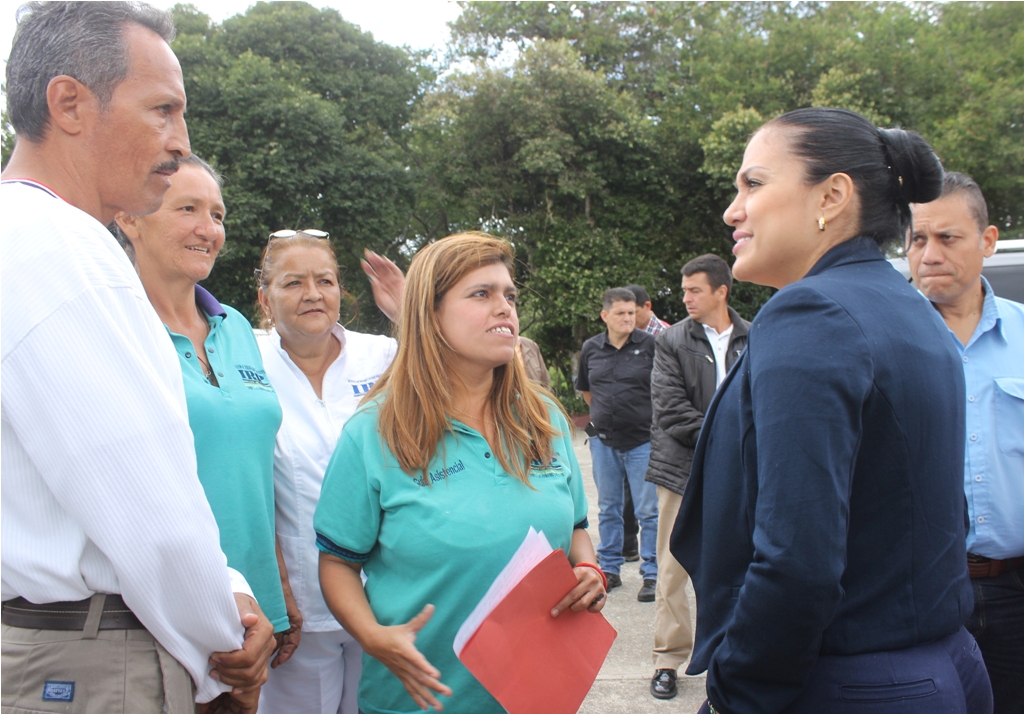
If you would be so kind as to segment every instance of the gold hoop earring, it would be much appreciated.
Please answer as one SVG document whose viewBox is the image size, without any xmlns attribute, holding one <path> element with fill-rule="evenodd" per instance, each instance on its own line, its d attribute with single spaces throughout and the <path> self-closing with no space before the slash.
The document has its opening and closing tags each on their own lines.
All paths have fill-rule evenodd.
<svg viewBox="0 0 1024 714">
<path fill-rule="evenodd" d="M 821 216 L 818 220 L 818 227 L 820 231 L 825 231 L 826 229 L 827 224 L 823 216 Z"/>
</svg>

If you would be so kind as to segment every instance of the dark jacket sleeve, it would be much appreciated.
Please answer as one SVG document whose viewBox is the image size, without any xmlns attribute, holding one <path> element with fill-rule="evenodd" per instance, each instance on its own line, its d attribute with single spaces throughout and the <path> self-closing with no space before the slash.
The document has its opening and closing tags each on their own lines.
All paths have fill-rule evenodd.
<svg viewBox="0 0 1024 714">
<path fill-rule="evenodd" d="M 690 402 L 684 378 L 684 370 L 679 360 L 678 351 L 669 339 L 669 334 L 666 330 L 657 337 L 657 346 L 652 373 L 653 420 L 666 434 L 675 439 L 688 448 L 694 447 L 704 419 L 703 413 Z"/>
<path fill-rule="evenodd" d="M 844 593 L 840 582 L 845 568 L 851 485 L 862 430 L 861 413 L 874 381 L 869 344 L 857 324 L 843 308 L 813 289 L 794 286 L 778 294 L 761 312 L 757 334 L 749 341 L 750 396 L 756 443 L 756 504 L 753 515 L 753 561 L 747 569 L 733 615 L 708 667 L 707 688 L 711 703 L 725 712 L 780 712 L 802 692 L 810 669 L 818 656 L 823 632 L 833 618 Z"/>
</svg>

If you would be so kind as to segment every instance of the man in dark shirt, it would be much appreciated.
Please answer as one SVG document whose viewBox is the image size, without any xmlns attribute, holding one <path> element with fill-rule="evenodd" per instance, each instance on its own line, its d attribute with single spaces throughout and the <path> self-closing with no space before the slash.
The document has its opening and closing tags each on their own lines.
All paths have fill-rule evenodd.
<svg viewBox="0 0 1024 714">
<path fill-rule="evenodd" d="M 585 341 L 582 348 L 576 385 L 590 407 L 590 417 L 597 433 L 590 440 L 594 477 L 599 496 L 599 526 L 600 544 L 598 550 L 600 566 L 607 576 L 609 589 L 621 585 L 620 570 L 622 565 L 624 484 L 628 481 L 633 498 L 635 515 L 641 527 L 640 548 L 642 560 L 640 570 L 644 583 L 638 595 L 638 601 L 653 602 L 657 576 L 656 543 L 658 514 L 656 487 L 645 479 L 650 454 L 651 400 L 651 375 L 655 350 L 654 336 L 635 329 L 636 299 L 632 292 L 623 288 L 614 288 L 604 292 L 601 316 L 608 330 Z"/>
</svg>

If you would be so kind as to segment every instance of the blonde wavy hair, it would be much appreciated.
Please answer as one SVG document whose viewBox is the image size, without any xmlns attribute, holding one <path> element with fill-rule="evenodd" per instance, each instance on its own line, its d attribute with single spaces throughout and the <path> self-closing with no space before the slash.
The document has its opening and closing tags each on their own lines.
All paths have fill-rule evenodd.
<svg viewBox="0 0 1024 714">
<path fill-rule="evenodd" d="M 508 242 L 479 231 L 454 234 L 427 246 L 416 254 L 408 270 L 401 313 L 396 328 L 398 347 L 395 359 L 366 397 L 366 402 L 380 396 L 379 433 L 404 470 L 410 474 L 422 473 L 428 485 L 427 470 L 446 431 L 452 431 L 453 391 L 449 366 L 453 352 L 442 336 L 437 311 L 446 293 L 467 274 L 481 267 L 500 262 L 513 274 L 514 250 Z M 500 445 L 496 455 L 504 470 L 529 485 L 529 463 L 534 460 L 547 466 L 553 454 L 552 439 L 560 434 L 553 425 L 541 389 L 529 380 L 521 360 L 514 357 L 510 364 L 496 367 L 489 401 Z"/>
</svg>

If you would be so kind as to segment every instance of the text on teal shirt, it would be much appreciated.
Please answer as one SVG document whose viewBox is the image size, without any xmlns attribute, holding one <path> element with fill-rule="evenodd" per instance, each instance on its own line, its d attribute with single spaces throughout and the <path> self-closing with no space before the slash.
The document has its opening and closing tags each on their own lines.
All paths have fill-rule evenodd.
<svg viewBox="0 0 1024 714">
<path fill-rule="evenodd" d="M 198 474 L 220 531 L 220 542 L 229 564 L 246 578 L 262 610 L 278 632 L 289 628 L 276 554 L 273 479 L 273 458 L 276 434 L 283 416 L 276 394 L 265 375 L 260 352 L 247 319 L 231 307 L 221 306 L 208 292 L 196 285 L 196 301 L 209 321 L 210 331 L 204 343 L 205 357 L 217 378 L 218 387 L 207 381 L 190 338 L 169 331 L 181 363 L 190 426 L 194 436 Z"/>
</svg>

